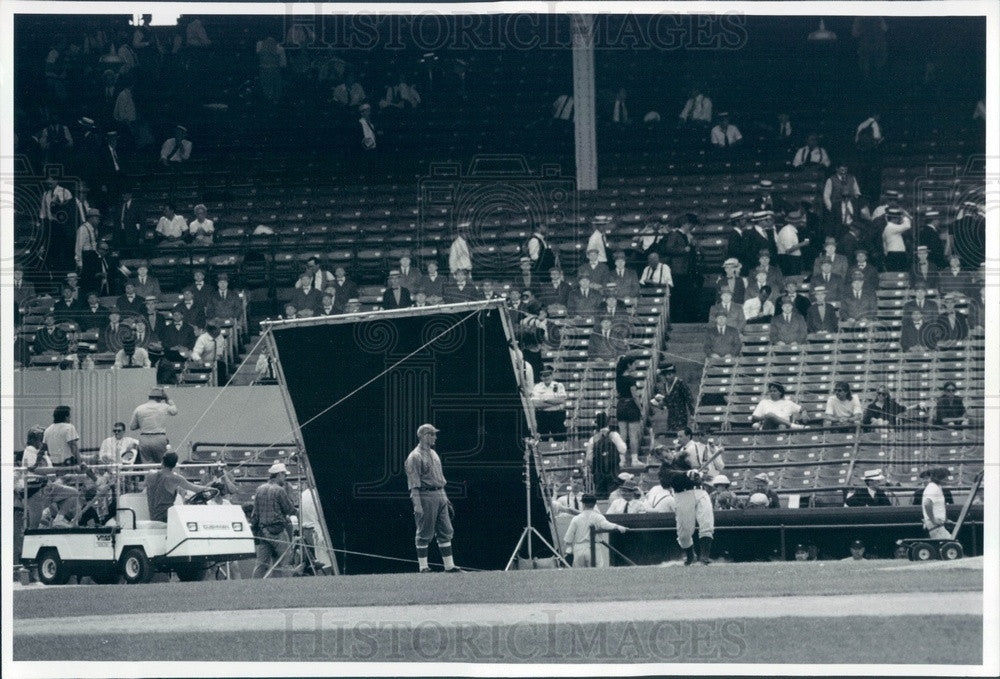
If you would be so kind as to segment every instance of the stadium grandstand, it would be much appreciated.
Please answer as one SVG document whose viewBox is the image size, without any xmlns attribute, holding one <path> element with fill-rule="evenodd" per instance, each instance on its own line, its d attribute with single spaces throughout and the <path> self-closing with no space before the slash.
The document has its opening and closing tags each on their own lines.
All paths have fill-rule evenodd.
<svg viewBox="0 0 1000 679">
<path fill-rule="evenodd" d="M 945 466 L 953 505 L 962 505 L 984 465 L 985 97 L 985 22 L 980 18 L 835 17 L 823 25 L 840 39 L 817 39 L 815 17 L 713 17 L 705 30 L 675 33 L 709 42 L 639 50 L 651 17 L 596 17 L 589 101 L 579 86 L 571 17 L 554 14 L 516 25 L 519 43 L 478 48 L 468 36 L 500 36 L 516 24 L 498 15 L 471 29 L 453 17 L 433 17 L 449 40 L 423 35 L 428 22 L 402 16 L 370 25 L 331 15 L 300 22 L 273 16 L 182 16 L 174 26 L 157 26 L 129 16 L 20 15 L 15 20 L 15 318 L 9 336 L 24 411 L 14 417 L 18 450 L 50 402 L 40 388 L 57 373 L 109 374 L 72 380 L 91 393 L 62 394 L 96 431 L 81 431 L 79 459 L 97 459 L 101 438 L 157 385 L 178 393 L 204 389 L 199 433 L 167 431 L 192 482 L 210 483 L 213 463 L 226 468 L 232 502 L 248 505 L 276 461 L 290 469 L 296 503 L 309 480 L 301 438 L 213 437 L 211 408 L 267 394 L 281 413 L 284 383 L 266 337 L 271 322 L 502 299 L 511 321 L 534 449 L 535 476 L 555 544 L 566 530 L 559 497 L 595 490 L 604 510 L 620 474 L 630 474 L 640 500 L 657 485 L 661 459 L 685 427 L 720 456 L 734 500 L 731 516 L 755 510 L 762 487 L 777 495 L 777 510 L 809 512 L 866 503 L 868 478 L 898 507 L 911 506 L 926 469 Z M 617 458 L 601 469 L 593 453 L 609 436 Z M 725 549 L 751 560 L 771 557 L 729 543 Z M 837 546 L 820 546 L 823 558 L 844 557 Z M 118 399 L 130 369 L 127 413 Z M 972 554 L 981 532 L 960 538 Z"/>
</svg>

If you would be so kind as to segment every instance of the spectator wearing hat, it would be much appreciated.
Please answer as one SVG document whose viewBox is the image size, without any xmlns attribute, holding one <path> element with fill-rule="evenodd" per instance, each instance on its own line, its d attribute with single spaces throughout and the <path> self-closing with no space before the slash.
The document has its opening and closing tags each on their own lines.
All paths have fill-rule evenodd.
<svg viewBox="0 0 1000 679">
<path fill-rule="evenodd" d="M 911 227 L 911 221 L 909 216 L 905 215 L 902 209 L 897 207 L 891 207 L 885 210 L 886 222 L 882 232 L 882 245 L 885 258 L 885 267 L 887 271 L 902 272 L 909 270 L 909 263 L 904 235 Z"/>
<path fill-rule="evenodd" d="M 828 223 L 833 227 L 847 225 L 855 221 L 856 209 L 856 203 L 861 194 L 857 181 L 853 175 L 849 174 L 846 163 L 839 163 L 834 174 L 826 180 L 823 190 L 823 201 L 826 209 Z"/>
<path fill-rule="evenodd" d="M 206 317 L 203 305 L 198 305 L 192 289 L 186 288 L 182 293 L 182 301 L 173 307 L 180 310 L 183 315 L 185 323 L 193 327 L 200 328 L 204 328 L 206 323 Z"/>
<path fill-rule="evenodd" d="M 865 559 L 866 547 L 862 541 L 858 540 L 855 540 L 850 543 L 849 549 L 850 555 L 840 560 L 843 561 L 859 561 Z"/>
<path fill-rule="evenodd" d="M 919 487 L 914 490 L 911 502 L 911 506 L 922 506 L 924 487 Z M 941 486 L 946 506 L 954 503 L 954 499 L 950 489 Z M 947 481 L 949 474 L 947 469 L 942 468 L 943 475 L 939 484 L 940 485 Z M 930 470 L 924 470 L 917 477 L 923 480 L 929 478 L 928 474 Z"/>
<path fill-rule="evenodd" d="M 189 233 L 195 245 L 212 245 L 214 238 L 214 221 L 207 218 L 207 208 L 204 204 L 200 203 L 194 206 L 195 219 L 188 224 Z"/>
<path fill-rule="evenodd" d="M 589 358 L 613 359 L 629 350 L 627 325 L 621 323 L 615 324 L 611 316 L 604 315 L 600 320 L 599 325 L 593 329 L 588 340 L 587 348 Z"/>
<path fill-rule="evenodd" d="M 923 512 L 923 526 L 931 539 L 948 539 L 952 537 L 946 527 L 946 498 L 942 485 L 948 479 L 949 473 L 947 469 L 942 467 L 936 467 L 921 472 L 920 478 L 925 479 L 925 485 L 923 489 L 920 501 Z"/>
<path fill-rule="evenodd" d="M 881 486 L 885 483 L 886 479 L 881 469 L 865 470 L 863 475 L 864 489 L 851 491 L 845 496 L 845 507 L 891 506 L 891 501 Z"/>
<path fill-rule="evenodd" d="M 831 275 L 844 279 L 848 275 L 849 264 L 846 257 L 837 251 L 837 241 L 835 237 L 831 236 L 824 237 L 823 248 L 823 253 L 817 257 L 813 264 L 812 271 L 812 278 L 816 280 L 822 273 L 822 263 L 827 261 L 831 264 L 830 271 Z"/>
<path fill-rule="evenodd" d="M 825 148 L 819 145 L 819 136 L 815 133 L 810 133 L 807 137 L 806 144 L 798 149 L 795 154 L 792 161 L 792 166 L 796 168 L 822 167 L 827 169 L 832 164 Z"/>
<path fill-rule="evenodd" d="M 942 388 L 942 394 L 936 401 L 931 414 L 931 421 L 933 425 L 953 427 L 964 426 L 968 425 L 969 420 L 963 399 L 957 395 L 957 385 L 952 381 L 947 381 Z"/>
<path fill-rule="evenodd" d="M 775 257 L 772 251 L 767 248 L 761 248 L 758 252 L 757 266 L 748 273 L 749 276 L 755 279 L 758 272 L 764 272 L 766 275 L 766 283 L 775 291 L 783 290 L 785 286 L 785 280 L 780 268 L 773 265 Z"/>
<path fill-rule="evenodd" d="M 689 213 L 675 223 L 664 240 L 662 247 L 664 261 L 671 273 L 673 285 L 671 311 L 672 320 L 681 322 L 695 320 L 700 310 L 694 308 L 696 299 L 702 283 L 698 268 L 699 253 L 697 244 L 691 233 L 693 226 L 699 222 L 696 215 Z"/>
<path fill-rule="evenodd" d="M 166 432 L 166 416 L 176 416 L 179 410 L 168 396 L 165 387 L 156 387 L 150 392 L 148 401 L 136 407 L 131 418 L 130 429 L 134 431 L 139 431 L 139 446 L 140 458 L 143 463 L 161 462 L 165 460 L 169 442 Z"/>
<path fill-rule="evenodd" d="M 117 307 L 111 307 L 107 313 L 107 323 L 99 334 L 98 345 L 99 350 L 103 352 L 115 352 L 122 347 L 122 340 L 126 334 L 131 334 L 121 320 L 121 313 Z"/>
<path fill-rule="evenodd" d="M 937 271 L 948 266 L 945 256 L 945 248 L 949 237 L 947 233 L 941 230 L 941 217 L 939 212 L 935 210 L 929 210 L 923 214 L 923 224 L 917 234 L 917 246 L 926 246 L 928 253 L 928 259 Z"/>
<path fill-rule="evenodd" d="M 784 276 L 799 276 L 803 270 L 802 261 L 802 250 L 809 245 L 810 239 L 806 238 L 800 239 L 799 231 L 800 225 L 804 223 L 805 217 L 801 211 L 795 210 L 787 215 L 788 222 L 778 232 L 775 237 L 778 266 Z"/>
<path fill-rule="evenodd" d="M 551 440 L 552 436 L 564 434 L 566 413 L 565 408 L 567 397 L 565 387 L 560 383 L 554 380 L 554 372 L 551 367 L 547 366 L 541 370 L 541 381 L 535 384 L 531 394 L 531 401 L 534 408 L 537 430 L 538 434 Z"/>
<path fill-rule="evenodd" d="M 578 277 L 578 286 L 569 296 L 567 309 L 570 314 L 577 316 L 585 316 L 598 313 L 601 309 L 602 299 L 599 293 L 592 289 L 590 277 L 586 272 L 582 272 Z"/>
<path fill-rule="evenodd" d="M 119 144 L 119 134 L 112 129 L 105 134 L 105 139 L 92 170 L 99 196 L 100 207 L 107 209 L 119 201 L 122 182 L 126 175 L 125 159 L 123 158 Z"/>
<path fill-rule="evenodd" d="M 694 400 L 688 385 L 684 380 L 677 377 L 675 364 L 671 363 L 661 365 L 656 383 L 656 391 L 664 395 L 664 401 L 668 411 L 668 430 L 673 431 L 688 426 L 689 420 L 694 414 Z"/>
<path fill-rule="evenodd" d="M 823 419 L 823 427 L 832 427 L 846 425 L 854 426 L 860 422 L 863 415 L 863 411 L 858 396 L 853 394 L 849 383 L 845 381 L 837 381 L 834 387 L 834 393 L 827 398 Z"/>
<path fill-rule="evenodd" d="M 587 262 L 582 266 L 578 272 L 578 277 L 585 275 L 590 279 L 590 284 L 592 289 L 599 291 L 610 281 L 611 275 L 606 263 L 600 260 L 600 251 L 595 247 L 588 247 L 587 256 Z"/>
<path fill-rule="evenodd" d="M 611 271 L 609 282 L 614 284 L 614 294 L 616 298 L 621 300 L 638 298 L 640 286 L 639 279 L 635 271 L 626 267 L 627 260 L 627 256 L 624 250 L 619 249 L 614 252 L 614 267 Z"/>
<path fill-rule="evenodd" d="M 739 275 L 741 267 L 740 262 L 735 258 L 728 258 L 723 263 L 723 274 L 717 277 L 713 286 L 719 291 L 726 289 L 731 290 L 733 302 L 737 304 L 742 304 L 746 297 L 746 284 L 743 278 Z"/>
<path fill-rule="evenodd" d="M 877 310 L 877 299 L 874 290 L 866 290 L 864 286 L 864 278 L 862 272 L 855 272 L 850 283 L 850 289 L 842 294 L 840 301 L 840 319 L 850 321 L 866 321 L 871 322 L 876 320 Z"/>
<path fill-rule="evenodd" d="M 453 280 L 446 283 L 443 287 L 443 297 L 445 303 L 457 303 L 470 301 L 478 297 L 478 292 L 475 286 L 469 279 L 469 272 L 464 269 L 458 269 L 453 272 Z"/>
<path fill-rule="evenodd" d="M 939 338 L 937 328 L 930 323 L 919 310 L 911 310 L 908 317 L 904 317 L 900 337 L 900 345 L 904 352 L 912 350 L 921 351 L 936 349 Z"/>
<path fill-rule="evenodd" d="M 905 319 L 910 316 L 914 310 L 921 312 L 923 318 L 929 322 L 936 318 L 939 310 L 937 303 L 927 299 L 927 295 L 933 291 L 918 287 L 911 289 L 910 294 L 911 298 L 903 305 L 903 315 Z"/>
<path fill-rule="evenodd" d="M 818 285 L 813 288 L 814 303 L 809 306 L 806 316 L 807 333 L 836 333 L 839 326 L 838 310 L 826 300 L 826 288 L 822 285 Z"/>
<path fill-rule="evenodd" d="M 762 210 L 751 213 L 750 218 L 751 228 L 744 232 L 745 239 L 748 255 L 754 259 L 753 266 L 756 266 L 756 261 L 761 250 L 767 249 L 772 257 L 776 254 L 776 248 L 774 228 L 774 215 L 772 211 Z"/>
<path fill-rule="evenodd" d="M 150 274 L 148 261 L 144 260 L 138 264 L 136 277 L 130 281 L 136 296 L 144 299 L 157 299 L 161 293 L 161 289 L 158 279 Z"/>
<path fill-rule="evenodd" d="M 631 482 L 635 480 L 635 475 L 628 472 L 621 472 L 615 477 L 614 488 L 608 495 L 608 499 L 609 503 L 621 498 L 623 496 L 621 488 L 624 484 Z"/>
<path fill-rule="evenodd" d="M 720 150 L 726 150 L 736 146 L 742 141 L 742 135 L 739 129 L 734 125 L 730 123 L 728 112 L 720 112 L 718 115 L 718 123 L 710 130 L 710 140 L 713 147 Z"/>
<path fill-rule="evenodd" d="M 742 306 L 734 302 L 732 292 L 727 288 L 722 288 L 718 290 L 718 300 L 709 310 L 708 316 L 710 321 L 714 321 L 719 314 L 725 314 L 727 325 L 733 328 L 739 333 L 743 328 L 746 322 Z"/>
<path fill-rule="evenodd" d="M 839 303 L 843 299 L 845 292 L 845 282 L 843 278 L 833 273 L 833 264 L 828 258 L 820 263 L 818 276 L 814 276 L 810 281 L 813 286 L 821 285 L 826 288 L 828 301 L 835 303 Z"/>
<path fill-rule="evenodd" d="M 865 289 L 873 291 L 877 290 L 879 283 L 879 272 L 869 260 L 868 253 L 866 249 L 856 249 L 853 254 L 855 262 L 849 271 L 845 280 L 851 280 L 856 275 L 855 272 L 861 272 Z"/>
<path fill-rule="evenodd" d="M 803 343 L 808 335 L 808 331 L 805 319 L 796 311 L 794 301 L 791 297 L 785 295 L 780 300 L 780 312 L 771 319 L 770 336 L 771 342 L 777 346 L 795 345 Z"/>
<path fill-rule="evenodd" d="M 625 465 L 626 460 L 627 446 L 616 426 L 609 423 L 608 414 L 602 411 L 598 413 L 595 419 L 595 433 L 585 442 L 585 459 L 593 481 L 595 494 L 602 498 L 607 497 L 613 488 L 621 466 Z"/>
<path fill-rule="evenodd" d="M 529 257 L 523 256 L 519 258 L 520 275 L 515 284 L 523 290 L 535 291 L 537 286 L 538 281 L 534 274 L 534 268 Z"/>
<path fill-rule="evenodd" d="M 948 267 L 938 273 L 937 282 L 938 292 L 942 295 L 952 292 L 961 294 L 967 296 L 971 296 L 972 282 L 968 273 L 962 270 L 961 265 L 961 257 L 957 254 L 951 254 L 948 258 Z"/>
<path fill-rule="evenodd" d="M 178 167 L 190 159 L 192 148 L 192 143 L 187 137 L 188 131 L 186 127 L 182 125 L 176 125 L 173 136 L 169 138 L 161 145 L 160 156 L 160 163 L 167 167 Z"/>
<path fill-rule="evenodd" d="M 229 290 L 229 276 L 225 273 L 220 273 L 217 278 L 217 289 L 206 304 L 206 317 L 212 319 L 240 321 L 243 315 L 243 305 L 239 294 Z"/>
<path fill-rule="evenodd" d="M 195 304 L 199 306 L 203 311 L 212 297 L 214 292 L 205 280 L 205 271 L 201 268 L 195 268 L 192 273 L 192 282 L 183 288 L 183 290 L 190 290 L 193 296 Z"/>
<path fill-rule="evenodd" d="M 785 388 L 780 383 L 772 382 L 768 384 L 766 396 L 757 404 L 750 418 L 754 428 L 768 430 L 783 428 L 803 428 L 794 421 L 803 411 L 802 407 L 786 396 Z"/>
<path fill-rule="evenodd" d="M 727 314 L 722 311 L 716 311 L 713 317 L 715 322 L 710 324 L 706 331 L 704 342 L 704 351 L 708 359 L 729 358 L 739 356 L 742 348 L 742 342 L 739 330 L 727 324 Z"/>
<path fill-rule="evenodd" d="M 965 315 L 956 312 L 956 303 L 960 297 L 955 293 L 950 291 L 942 296 L 940 313 L 929 323 L 934 327 L 939 329 L 938 335 L 940 339 L 937 346 L 950 346 L 965 340 L 969 333 L 969 323 Z"/>
<path fill-rule="evenodd" d="M 749 252 L 747 240 L 744 235 L 747 219 L 744 211 L 737 211 L 729 214 L 729 228 L 726 232 L 727 236 L 727 244 L 724 256 L 726 260 L 735 259 L 741 264 L 743 270 L 749 271 L 753 266 L 755 260 L 754 254 Z"/>
<path fill-rule="evenodd" d="M 635 481 L 630 479 L 621 484 L 619 488 L 620 496 L 609 503 L 607 514 L 629 514 L 646 513 L 648 510 L 645 503 L 642 498 L 638 485 Z"/>
<path fill-rule="evenodd" d="M 765 496 L 767 502 L 762 507 L 772 509 L 780 508 L 780 500 L 778 495 L 771 487 L 771 479 L 766 473 L 762 472 L 753 477 L 753 487 L 751 493 L 751 501 L 754 494 L 761 494 Z"/>
<path fill-rule="evenodd" d="M 737 496 L 730 490 L 731 482 L 727 476 L 720 474 L 711 479 L 711 484 L 713 488 L 711 495 L 712 502 L 714 510 L 741 509 L 742 504 Z"/>
<path fill-rule="evenodd" d="M 276 462 L 268 470 L 269 478 L 267 482 L 258 487 L 254 496 L 251 527 L 257 540 L 256 552 L 257 561 L 253 574 L 254 579 L 265 578 L 269 573 L 276 577 L 281 577 L 285 574 L 283 565 L 292 535 L 291 517 L 296 514 L 296 510 L 285 489 L 285 481 L 288 471 L 284 463 Z"/>
<path fill-rule="evenodd" d="M 929 261 L 929 250 L 928 246 L 921 244 L 916 247 L 916 259 L 910 272 L 910 288 L 920 287 L 932 289 L 937 288 L 937 280 L 938 270 L 936 266 Z"/>
<path fill-rule="evenodd" d="M 81 331 L 99 330 L 106 324 L 107 320 L 108 309 L 100 304 L 97 292 L 90 292 L 87 296 L 86 305 L 76 313 L 76 320 Z"/>
<path fill-rule="evenodd" d="M 182 216 L 176 213 L 172 204 L 168 203 L 163 206 L 163 213 L 158 222 L 155 230 L 160 235 L 161 239 L 169 243 L 175 243 L 180 241 L 188 235 L 189 229 L 186 219 Z"/>
<path fill-rule="evenodd" d="M 401 273 L 398 269 L 394 269 L 389 273 L 387 288 L 383 294 L 381 309 L 396 309 L 407 308 L 413 305 L 409 290 L 402 286 L 402 280 Z"/>
<path fill-rule="evenodd" d="M 593 567 L 599 565 L 591 561 L 590 541 L 592 530 L 596 529 L 605 531 L 616 530 L 623 533 L 628 529 L 623 526 L 610 522 L 595 509 L 597 498 L 593 495 L 587 494 L 582 499 L 584 510 L 572 519 L 564 537 L 564 543 L 567 553 L 573 555 L 573 568 Z"/>
</svg>

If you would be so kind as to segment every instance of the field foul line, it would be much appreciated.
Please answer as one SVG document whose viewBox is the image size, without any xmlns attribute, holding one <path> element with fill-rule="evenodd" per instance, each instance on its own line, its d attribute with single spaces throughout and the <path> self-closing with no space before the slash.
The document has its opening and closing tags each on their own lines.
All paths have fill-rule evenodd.
<svg viewBox="0 0 1000 679">
<path fill-rule="evenodd" d="M 515 604 L 456 604 L 395 606 L 298 608 L 134 614 L 14 619 L 14 636 L 100 636 L 131 634 L 144 630 L 175 630 L 187 633 L 312 630 L 318 618 L 345 627 L 362 624 L 413 626 L 430 620 L 443 627 L 477 625 L 583 624 L 615 621 L 652 622 L 661 621 L 798 617 L 806 618 L 831 617 L 930 615 L 983 615 L 983 597 L 981 592 L 933 592 L 850 595 L 756 597 L 733 599 L 677 599 L 665 600 Z"/>
</svg>

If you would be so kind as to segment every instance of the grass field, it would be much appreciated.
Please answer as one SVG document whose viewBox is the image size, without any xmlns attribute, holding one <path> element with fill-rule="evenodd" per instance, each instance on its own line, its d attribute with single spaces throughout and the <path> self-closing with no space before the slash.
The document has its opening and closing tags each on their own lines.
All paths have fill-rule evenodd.
<svg viewBox="0 0 1000 679">
<path fill-rule="evenodd" d="M 18 660 L 145 660 L 350 661 L 512 663 L 539 662 L 582 663 L 886 663 L 979 664 L 982 656 L 982 617 L 978 606 L 983 574 L 982 568 L 910 566 L 908 562 L 871 561 L 863 562 L 797 562 L 577 570 L 303 578 L 280 580 L 34 588 L 14 592 L 14 657 Z M 47 633 L 49 624 L 74 631 Z"/>
</svg>

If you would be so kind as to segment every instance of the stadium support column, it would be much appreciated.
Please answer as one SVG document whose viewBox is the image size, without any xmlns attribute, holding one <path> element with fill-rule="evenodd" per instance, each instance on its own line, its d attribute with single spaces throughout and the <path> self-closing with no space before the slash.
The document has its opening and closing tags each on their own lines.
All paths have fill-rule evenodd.
<svg viewBox="0 0 1000 679">
<path fill-rule="evenodd" d="M 578 190 L 597 190 L 597 155 L 596 138 L 593 15 L 573 14 L 571 20 L 573 59 L 576 181 Z"/>
</svg>

